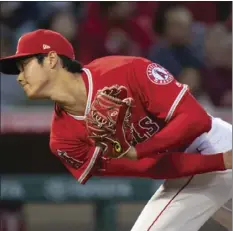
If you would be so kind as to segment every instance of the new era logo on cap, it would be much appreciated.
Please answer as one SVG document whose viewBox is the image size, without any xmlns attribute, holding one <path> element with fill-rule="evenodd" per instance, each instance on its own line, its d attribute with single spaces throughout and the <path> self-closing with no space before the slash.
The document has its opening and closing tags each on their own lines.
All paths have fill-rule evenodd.
<svg viewBox="0 0 233 231">
<path fill-rule="evenodd" d="M 43 44 L 43 48 L 44 50 L 52 48 L 48 45 L 44 44 Z"/>
</svg>

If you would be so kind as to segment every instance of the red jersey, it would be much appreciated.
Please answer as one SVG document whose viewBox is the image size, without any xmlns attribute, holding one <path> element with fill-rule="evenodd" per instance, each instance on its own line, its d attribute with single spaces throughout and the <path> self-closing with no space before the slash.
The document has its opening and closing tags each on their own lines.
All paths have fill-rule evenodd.
<svg viewBox="0 0 233 231">
<path fill-rule="evenodd" d="M 63 111 L 61 115 L 54 114 L 51 131 L 50 147 L 53 153 L 58 156 L 65 165 L 80 183 L 84 183 L 93 175 L 139 176 L 143 177 L 160 178 L 171 178 L 183 175 L 192 174 L 194 166 L 189 169 L 184 171 L 184 163 L 180 163 L 181 155 L 170 153 L 188 147 L 191 142 L 201 134 L 210 130 L 211 126 L 210 118 L 194 98 L 190 94 L 187 86 L 177 82 L 169 72 L 159 65 L 143 58 L 135 57 L 112 56 L 98 59 L 85 66 L 84 66 L 82 75 L 88 94 L 86 109 L 83 116 L 72 116 Z M 132 111 L 132 115 L 134 144 L 140 160 L 136 161 L 132 161 L 125 159 L 113 159 L 109 160 L 102 157 L 101 149 L 98 147 L 94 147 L 87 137 L 87 131 L 85 125 L 85 115 L 89 112 L 91 103 L 98 90 L 115 84 L 122 85 L 126 87 L 130 96 L 134 99 L 135 106 Z M 200 172 L 205 170 L 199 166 Z M 156 165 L 161 158 L 160 165 Z M 170 152 L 165 154 L 165 150 Z"/>
</svg>

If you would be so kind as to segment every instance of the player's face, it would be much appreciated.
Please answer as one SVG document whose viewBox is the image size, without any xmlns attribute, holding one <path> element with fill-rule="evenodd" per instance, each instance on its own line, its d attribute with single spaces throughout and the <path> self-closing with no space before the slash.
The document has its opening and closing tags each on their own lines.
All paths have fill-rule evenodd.
<svg viewBox="0 0 233 231">
<path fill-rule="evenodd" d="M 29 98 L 34 99 L 36 99 L 47 98 L 44 92 L 44 88 L 46 87 L 48 80 L 48 72 L 46 71 L 46 67 L 44 67 L 44 65 L 38 63 L 38 61 L 35 57 L 31 57 L 31 58 L 26 59 L 19 62 L 18 65 L 20 72 L 19 76 L 18 76 L 17 80 L 20 84 Z"/>
</svg>

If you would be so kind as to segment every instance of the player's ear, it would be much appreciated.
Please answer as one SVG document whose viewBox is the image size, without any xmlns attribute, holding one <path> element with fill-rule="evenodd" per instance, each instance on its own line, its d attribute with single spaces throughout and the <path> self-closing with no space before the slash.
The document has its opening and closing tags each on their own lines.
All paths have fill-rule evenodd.
<svg viewBox="0 0 233 231">
<path fill-rule="evenodd" d="M 59 58 L 56 52 L 52 51 L 50 52 L 49 52 L 47 57 L 48 59 L 48 63 L 50 68 L 53 69 L 55 68 L 59 61 Z"/>
</svg>

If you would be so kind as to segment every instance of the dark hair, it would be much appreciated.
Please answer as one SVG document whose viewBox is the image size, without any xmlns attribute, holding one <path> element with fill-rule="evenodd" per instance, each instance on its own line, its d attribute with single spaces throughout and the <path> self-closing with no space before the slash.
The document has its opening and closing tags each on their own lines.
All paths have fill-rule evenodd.
<svg viewBox="0 0 233 231">
<path fill-rule="evenodd" d="M 68 72 L 75 73 L 81 73 L 83 72 L 82 67 L 82 66 L 79 62 L 75 60 L 71 60 L 71 59 L 63 55 L 58 55 L 62 62 L 63 66 L 63 68 L 67 70 Z M 46 56 L 48 55 L 46 54 L 38 54 L 34 56 L 37 58 L 39 64 L 43 64 L 43 61 Z"/>
</svg>

